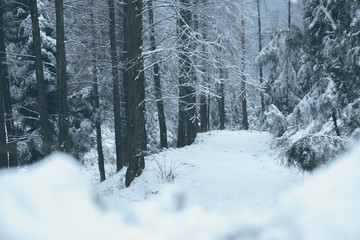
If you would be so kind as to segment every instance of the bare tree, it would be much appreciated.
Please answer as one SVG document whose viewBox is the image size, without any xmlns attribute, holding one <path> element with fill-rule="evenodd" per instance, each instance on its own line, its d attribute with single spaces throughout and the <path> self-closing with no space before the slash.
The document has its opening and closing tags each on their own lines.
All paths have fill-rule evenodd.
<svg viewBox="0 0 360 240">
<path fill-rule="evenodd" d="M 157 46 L 156 45 L 155 33 L 154 18 L 153 7 L 152 0 L 148 0 L 148 9 L 150 29 L 150 50 L 153 51 L 152 55 L 153 69 L 153 73 L 155 92 L 155 98 L 157 105 L 159 123 L 160 135 L 160 147 L 162 148 L 166 148 L 168 147 L 167 138 L 167 132 L 165 115 L 164 110 L 164 106 L 162 96 L 161 84 L 160 73 L 160 66 L 158 62 L 156 51 Z"/>
</svg>

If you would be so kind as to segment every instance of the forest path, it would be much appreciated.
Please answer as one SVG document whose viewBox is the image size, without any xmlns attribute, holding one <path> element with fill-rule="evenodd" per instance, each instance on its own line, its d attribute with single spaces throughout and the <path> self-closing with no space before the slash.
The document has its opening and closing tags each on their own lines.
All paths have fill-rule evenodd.
<svg viewBox="0 0 360 240">
<path fill-rule="evenodd" d="M 285 191 L 303 181 L 303 174 L 280 165 L 276 159 L 276 153 L 269 147 L 272 139 L 270 133 L 254 131 L 212 131 L 212 132 L 200 134 L 193 145 L 178 149 L 170 149 L 147 157 L 145 170 L 141 176 L 135 179 L 130 188 L 125 189 L 119 183 L 124 180 L 125 170 L 115 175 L 99 186 L 100 195 L 112 199 L 125 199 L 137 202 L 155 198 L 161 193 L 165 184 L 159 173 L 159 164 L 165 173 L 174 173 L 174 179 L 171 185 L 174 185 L 186 195 L 186 202 L 188 206 L 200 206 L 206 210 L 213 211 L 226 215 L 236 214 L 245 209 L 260 213 L 271 209 Z"/>
<path fill-rule="evenodd" d="M 167 161 L 171 160 L 182 164 L 177 171 L 178 175 L 175 179 L 175 184 L 185 191 L 188 204 L 193 205 L 198 205 L 210 210 L 215 210 L 224 214 L 233 214 L 245 208 L 257 212 L 262 212 L 272 207 L 284 192 L 303 180 L 303 174 L 280 165 L 276 159 L 276 154 L 270 149 L 271 135 L 265 132 L 249 131 L 219 131 L 200 135 L 197 143 L 189 147 L 166 154 Z"/>
</svg>

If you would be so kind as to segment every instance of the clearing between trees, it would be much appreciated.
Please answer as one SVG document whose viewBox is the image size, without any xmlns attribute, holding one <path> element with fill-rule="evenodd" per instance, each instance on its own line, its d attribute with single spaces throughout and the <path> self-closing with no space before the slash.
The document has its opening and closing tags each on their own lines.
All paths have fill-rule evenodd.
<svg viewBox="0 0 360 240">
<path fill-rule="evenodd" d="M 99 185 L 100 195 L 113 199 L 127 199 L 133 201 L 142 201 L 148 199 L 156 198 L 158 194 L 166 184 L 161 183 L 170 182 L 180 191 L 184 193 L 187 205 L 201 207 L 224 214 L 235 214 L 244 209 L 260 212 L 270 209 L 284 192 L 295 185 L 301 183 L 303 179 L 303 173 L 288 168 L 280 164 L 277 152 L 273 152 L 270 146 L 272 138 L 268 132 L 249 131 L 213 131 L 208 133 L 200 134 L 194 145 L 178 149 L 172 149 L 147 157 L 145 171 L 140 177 L 135 179 L 131 187 L 124 189 L 124 178 L 125 170 L 119 173 Z M 96 169 L 93 174 L 97 174 Z"/>
</svg>

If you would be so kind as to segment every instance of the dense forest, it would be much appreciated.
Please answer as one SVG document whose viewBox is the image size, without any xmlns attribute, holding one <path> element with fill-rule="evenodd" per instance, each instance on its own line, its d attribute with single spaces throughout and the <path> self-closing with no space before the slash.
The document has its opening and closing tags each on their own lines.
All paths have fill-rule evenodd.
<svg viewBox="0 0 360 240">
<path fill-rule="evenodd" d="M 55 151 L 68 152 L 81 161 L 84 153 L 96 148 L 101 181 L 105 180 L 104 160 L 116 161 L 117 172 L 126 167 L 126 186 L 130 185 L 134 178 L 141 175 L 145 167 L 144 156 L 170 147 L 179 148 L 193 144 L 198 133 L 213 130 L 255 130 L 268 131 L 275 136 L 274 146 L 281 149 L 283 163 L 309 171 L 325 163 L 347 149 L 352 139 L 360 139 L 360 2 L 356 0 L 278 0 L 223 0 L 131 0 L 84 1 L 60 0 L 0 0 L 0 168 L 28 165 Z M 112 130 L 116 152 L 106 152 L 102 134 L 104 127 Z"/>
</svg>

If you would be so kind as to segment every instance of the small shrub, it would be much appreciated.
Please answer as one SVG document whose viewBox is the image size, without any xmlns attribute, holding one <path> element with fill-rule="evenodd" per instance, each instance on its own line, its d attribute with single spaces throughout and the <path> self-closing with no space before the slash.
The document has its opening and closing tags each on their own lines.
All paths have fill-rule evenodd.
<svg viewBox="0 0 360 240">
<path fill-rule="evenodd" d="M 161 180 L 164 182 L 174 182 L 176 175 L 176 166 L 173 161 L 170 162 L 170 166 L 167 162 L 165 156 L 160 160 L 159 159 L 155 159 L 156 165 L 157 166 L 155 169 L 156 172 L 160 180 Z"/>
<path fill-rule="evenodd" d="M 347 145 L 347 141 L 339 137 L 320 135 L 322 136 L 315 136 L 307 136 L 300 139 L 291 145 L 289 149 L 286 151 L 285 155 L 288 165 L 296 166 L 303 170 L 307 171 L 311 171 L 323 164 L 324 164 L 333 159 L 345 150 Z"/>
</svg>

